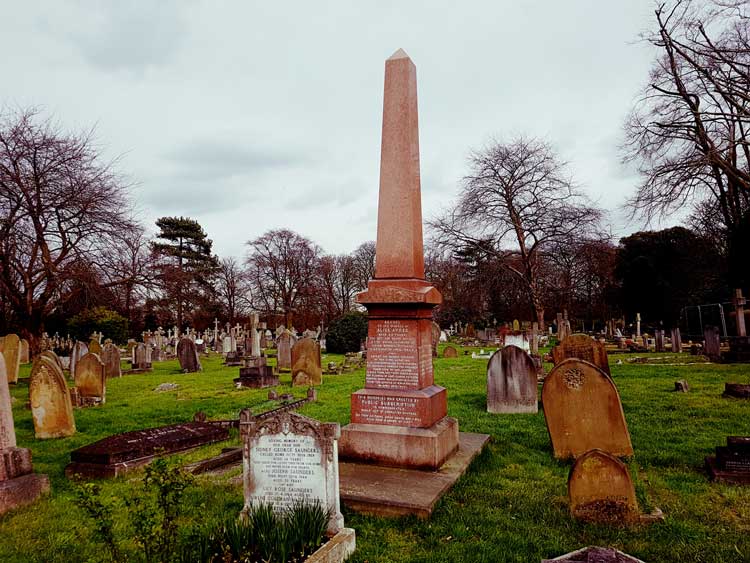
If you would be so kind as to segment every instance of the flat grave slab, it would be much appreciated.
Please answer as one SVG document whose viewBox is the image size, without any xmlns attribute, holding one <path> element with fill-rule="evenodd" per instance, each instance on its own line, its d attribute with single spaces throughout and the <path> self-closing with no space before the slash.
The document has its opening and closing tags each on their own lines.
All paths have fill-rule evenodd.
<svg viewBox="0 0 750 563">
<path fill-rule="evenodd" d="M 229 433 L 226 427 L 206 422 L 189 422 L 113 435 L 78 449 L 71 452 L 71 462 L 66 468 L 66 477 L 71 478 L 77 475 L 89 478 L 105 478 L 114 477 L 148 463 L 158 456 L 182 451 L 228 439 Z"/>
<path fill-rule="evenodd" d="M 705 459 L 707 470 L 711 479 L 715 481 L 733 484 L 750 485 L 750 436 L 728 436 L 727 441 L 727 446 L 720 446 L 716 448 L 716 455 Z"/>
<path fill-rule="evenodd" d="M 429 517 L 436 503 L 466 471 L 471 462 L 481 451 L 490 439 L 488 434 L 467 433 L 459 432 L 459 448 L 437 472 L 384 466 L 353 462 L 339 462 L 340 493 L 342 502 L 353 510 L 378 516 L 395 517 L 407 515 L 415 515 L 424 519 Z"/>
</svg>

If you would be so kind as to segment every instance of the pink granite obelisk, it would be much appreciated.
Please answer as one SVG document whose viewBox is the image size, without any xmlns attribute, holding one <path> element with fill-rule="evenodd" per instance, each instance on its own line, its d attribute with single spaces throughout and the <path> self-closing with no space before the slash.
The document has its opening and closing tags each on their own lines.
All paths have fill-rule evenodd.
<svg viewBox="0 0 750 563">
<path fill-rule="evenodd" d="M 431 347 L 432 309 L 442 301 L 440 293 L 425 280 L 422 229 L 416 77 L 416 67 L 403 50 L 399 50 L 385 63 L 385 79 L 375 278 L 369 281 L 367 291 L 359 294 L 358 301 L 368 309 L 368 356 L 365 388 L 352 394 L 351 423 L 343 428 L 339 448 L 340 458 L 411 468 L 437 469 L 459 447 L 458 421 L 447 416 L 447 395 L 445 389 L 434 384 Z"/>
</svg>

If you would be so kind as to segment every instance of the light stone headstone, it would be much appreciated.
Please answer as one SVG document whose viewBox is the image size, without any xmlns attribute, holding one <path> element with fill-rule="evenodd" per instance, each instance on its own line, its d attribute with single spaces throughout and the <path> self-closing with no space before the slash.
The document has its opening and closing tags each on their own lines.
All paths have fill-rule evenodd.
<svg viewBox="0 0 750 563">
<path fill-rule="evenodd" d="M 76 430 L 71 400 L 67 384 L 59 365 L 49 356 L 43 354 L 36 359 L 31 371 L 29 387 L 29 392 L 32 415 L 36 438 L 43 439 L 65 437 L 75 434 Z"/>
<path fill-rule="evenodd" d="M 292 386 L 314 386 L 322 384 L 322 374 L 320 350 L 320 345 L 310 337 L 306 337 L 297 341 L 292 348 L 291 353 L 292 375 Z"/>
<path fill-rule="evenodd" d="M 538 409 L 537 402 L 537 372 L 532 358 L 520 348 L 515 346 L 507 346 L 493 354 L 488 363 L 487 374 L 487 412 L 496 414 L 507 413 L 536 413 Z"/>
<path fill-rule="evenodd" d="M 80 341 L 76 341 L 71 350 L 70 357 L 69 369 L 71 377 L 74 375 L 76 363 L 88 352 L 88 347 L 85 343 Z"/>
<path fill-rule="evenodd" d="M 3 339 L 2 355 L 3 355 L 7 372 L 7 379 L 9 384 L 16 384 L 18 380 L 21 356 L 21 352 L 20 348 L 21 342 L 19 337 L 15 334 L 11 333 L 6 335 Z"/>
<path fill-rule="evenodd" d="M 292 361 L 291 350 L 297 339 L 288 331 L 286 331 L 277 338 L 277 365 L 279 369 L 291 370 L 292 366 Z"/>
<path fill-rule="evenodd" d="M 243 410 L 240 417 L 240 429 L 243 446 L 243 474 L 244 506 L 243 513 L 260 504 L 271 505 L 274 510 L 281 512 L 300 502 L 310 503 L 317 502 L 329 512 L 328 533 L 336 533 L 344 526 L 343 517 L 340 510 L 338 460 L 338 440 L 340 436 L 340 427 L 338 423 L 323 423 L 291 411 L 286 411 L 257 421 L 248 410 Z"/>
<path fill-rule="evenodd" d="M 552 350 L 552 355 L 555 366 L 566 359 L 574 358 L 587 361 L 595 365 L 608 375 L 611 375 L 606 349 L 603 343 L 585 334 L 571 334 L 556 346 Z"/>
<path fill-rule="evenodd" d="M 20 364 L 28 364 L 30 361 L 30 348 L 28 340 L 23 337 L 20 342 Z"/>
<path fill-rule="evenodd" d="M 99 356 L 94 353 L 90 352 L 85 355 L 77 362 L 74 377 L 75 385 L 80 396 L 96 398 L 100 399 L 102 404 L 105 404 L 106 394 L 106 384 L 105 367 Z"/>
</svg>

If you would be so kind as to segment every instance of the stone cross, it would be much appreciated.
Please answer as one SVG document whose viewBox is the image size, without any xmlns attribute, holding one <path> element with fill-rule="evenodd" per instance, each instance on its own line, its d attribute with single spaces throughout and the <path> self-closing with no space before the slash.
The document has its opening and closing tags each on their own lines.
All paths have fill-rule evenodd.
<svg viewBox="0 0 750 563">
<path fill-rule="evenodd" d="M 736 289 L 735 292 L 734 302 L 736 314 L 737 336 L 744 337 L 746 336 L 745 318 L 744 305 L 746 304 L 746 300 L 743 296 L 741 289 Z"/>
</svg>

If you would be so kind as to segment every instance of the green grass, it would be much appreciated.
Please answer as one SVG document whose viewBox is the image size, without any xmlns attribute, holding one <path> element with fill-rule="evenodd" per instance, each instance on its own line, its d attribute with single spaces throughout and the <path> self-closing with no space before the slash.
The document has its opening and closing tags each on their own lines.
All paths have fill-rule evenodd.
<svg viewBox="0 0 750 563">
<path fill-rule="evenodd" d="M 566 491 L 569 464 L 554 461 L 542 411 L 535 415 L 491 415 L 485 412 L 485 362 L 462 355 L 455 359 L 435 359 L 436 382 L 449 390 L 449 413 L 458 419 L 462 431 L 488 433 L 493 439 L 468 472 L 440 502 L 430 520 L 372 518 L 345 511 L 346 525 L 357 529 L 357 549 L 352 562 L 534 562 L 588 545 L 614 546 L 648 562 L 686 562 L 725 563 L 750 562 L 750 489 L 710 483 L 703 470 L 703 458 L 732 434 L 750 434 L 750 401 L 721 398 L 725 381 L 750 382 L 750 365 L 702 365 L 670 366 L 627 363 L 628 354 L 610 357 L 636 454 L 629 464 L 642 510 L 663 509 L 665 522 L 628 529 L 582 524 L 569 518 Z M 191 420 L 195 411 L 202 410 L 211 418 L 234 418 L 243 406 L 260 412 L 275 405 L 266 400 L 267 390 L 235 390 L 231 384 L 239 369 L 222 367 L 217 356 L 204 361 L 203 374 L 181 374 L 175 361 L 154 364 L 154 373 L 109 380 L 106 406 L 75 411 L 78 433 L 71 438 L 41 441 L 34 439 L 31 413 L 24 406 L 29 394 L 26 380 L 13 387 L 15 424 L 19 445 L 33 450 L 35 471 L 51 476 L 52 495 L 36 504 L 0 517 L 0 561 L 38 562 L 106 561 L 106 552 L 91 540 L 91 526 L 72 502 L 72 485 L 63 475 L 71 450 L 114 433 Z M 230 481 L 238 472 L 221 479 L 203 478 L 187 493 L 185 527 L 224 519 L 227 514 L 238 513 L 242 505 L 241 488 Z M 350 393 L 364 385 L 363 369 L 351 374 L 325 377 L 316 403 L 306 405 L 301 412 L 318 420 L 348 423 Z M 106 494 L 124 499 L 138 484 L 139 472 L 102 484 Z M 212 455 L 229 444 L 223 442 L 181 455 L 185 463 Z M 688 395 L 671 391 L 676 379 L 687 379 L 692 389 Z M 181 384 L 177 391 L 156 394 L 153 389 L 163 381 Z M 117 522 L 120 538 L 127 535 L 126 517 L 121 513 Z M 136 561 L 137 550 L 126 541 L 122 547 Z M 278 390 L 290 391 L 290 376 L 286 374 Z M 294 388 L 295 397 L 305 396 L 305 388 Z M 229 445 L 238 443 L 236 431 Z M 683 362 L 691 357 L 673 355 Z M 322 361 L 342 359 L 332 355 Z"/>
</svg>

